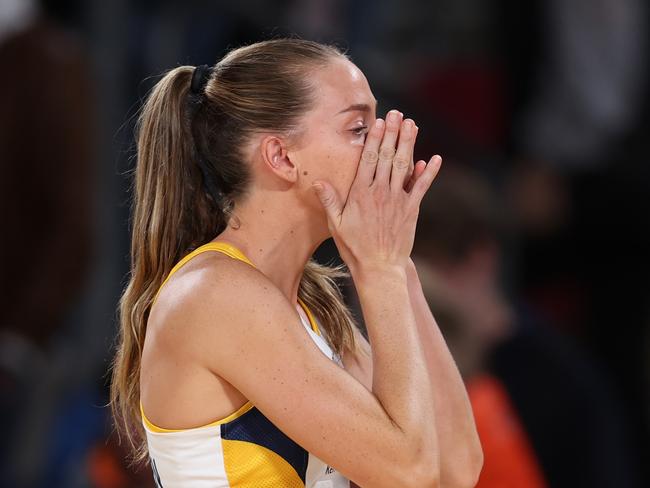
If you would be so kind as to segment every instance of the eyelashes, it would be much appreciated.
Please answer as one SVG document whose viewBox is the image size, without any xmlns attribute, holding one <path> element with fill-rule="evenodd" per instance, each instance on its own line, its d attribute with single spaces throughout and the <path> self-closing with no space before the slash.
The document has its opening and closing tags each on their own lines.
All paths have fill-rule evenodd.
<svg viewBox="0 0 650 488">
<path fill-rule="evenodd" d="M 359 136 L 364 136 L 367 134 L 368 130 L 368 126 L 364 125 L 364 126 L 357 127 L 355 128 L 350 130 L 354 135 Z"/>
</svg>

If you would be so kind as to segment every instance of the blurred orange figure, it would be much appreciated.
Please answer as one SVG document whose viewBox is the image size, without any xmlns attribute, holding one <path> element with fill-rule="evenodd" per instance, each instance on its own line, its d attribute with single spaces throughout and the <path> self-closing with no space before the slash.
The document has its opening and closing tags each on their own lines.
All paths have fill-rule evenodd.
<svg viewBox="0 0 650 488">
<path fill-rule="evenodd" d="M 526 434 L 504 388 L 497 379 L 487 374 L 483 374 L 468 381 L 467 387 L 484 453 L 484 464 L 477 488 L 543 488 L 548 486 Z"/>
</svg>

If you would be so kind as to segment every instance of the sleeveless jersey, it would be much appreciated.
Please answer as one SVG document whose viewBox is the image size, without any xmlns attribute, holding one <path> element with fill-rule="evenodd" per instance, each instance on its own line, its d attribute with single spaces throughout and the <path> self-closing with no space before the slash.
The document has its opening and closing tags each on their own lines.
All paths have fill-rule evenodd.
<svg viewBox="0 0 650 488">
<path fill-rule="evenodd" d="M 308 452 L 287 436 L 270 421 L 249 401 L 229 416 L 201 427 L 179 430 L 171 430 L 158 427 L 148 420 L 141 405 L 142 420 L 145 430 L 152 470 L 157 487 L 166 488 L 349 488 L 349 481 L 339 472 Z M 325 355 L 343 367 L 340 357 L 333 352 L 307 305 L 299 298 L 296 305 L 301 321 L 311 338 Z M 254 266 L 252 262 L 237 248 L 225 242 L 212 242 L 198 248 L 186 256 L 172 269 L 161 288 L 177 270 L 198 254 L 209 251 L 220 252 Z"/>
</svg>

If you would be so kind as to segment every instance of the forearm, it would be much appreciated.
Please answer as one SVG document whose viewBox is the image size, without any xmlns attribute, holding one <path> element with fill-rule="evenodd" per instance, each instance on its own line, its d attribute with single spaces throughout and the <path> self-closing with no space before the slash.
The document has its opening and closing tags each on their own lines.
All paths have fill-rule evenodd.
<svg viewBox="0 0 650 488">
<path fill-rule="evenodd" d="M 462 378 L 425 298 L 415 265 L 411 259 L 407 271 L 407 279 L 410 302 L 414 313 L 419 340 L 423 348 L 427 368 L 433 392 L 435 419 L 439 447 L 441 454 L 440 465 L 441 487 L 465 486 L 471 486 L 482 464 L 482 452 L 475 425 L 472 410 Z"/>
<path fill-rule="evenodd" d="M 435 431 L 433 394 L 425 361 L 424 353 L 416 328 L 415 317 L 410 303 L 406 271 L 402 269 L 395 271 L 369 271 L 353 276 L 357 290 L 372 349 L 372 391 L 396 425 L 423 450 L 438 456 L 438 449 Z"/>
</svg>

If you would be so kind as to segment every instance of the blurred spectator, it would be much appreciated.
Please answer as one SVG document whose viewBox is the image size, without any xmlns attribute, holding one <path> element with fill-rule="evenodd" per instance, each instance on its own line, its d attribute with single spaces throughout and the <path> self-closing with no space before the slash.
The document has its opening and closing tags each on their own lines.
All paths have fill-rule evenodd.
<svg viewBox="0 0 650 488">
<path fill-rule="evenodd" d="M 0 62 L 12 69 L 5 70 L 0 81 L 0 159 L 2 166 L 1 191 L 4 226 L 2 254 L 5 258 L 2 286 L 0 327 L 5 335 L 12 334 L 42 349 L 46 348 L 74 299 L 78 296 L 88 264 L 91 237 L 90 220 L 91 165 L 92 139 L 88 69 L 76 42 L 43 18 L 35 17 L 6 37 L 0 37 Z M 10 0 L 24 5 L 32 3 L 25 0 Z"/>
<path fill-rule="evenodd" d="M 469 263 L 475 259 L 468 258 L 463 271 L 435 267 L 417 255 L 415 260 L 425 296 L 466 383 L 484 453 L 484 465 L 478 485 L 479 488 L 501 488 L 512 487 L 541 488 L 547 486 L 537 459 L 524 428 L 502 383 L 486 369 L 486 356 L 493 347 L 511 333 L 511 312 L 503 299 L 496 291 L 495 284 L 484 266 Z"/>
<path fill-rule="evenodd" d="M 498 230 L 500 217 L 488 187 L 477 180 L 476 176 L 456 168 L 449 170 L 445 168 L 439 176 L 434 189 L 421 209 L 414 251 L 414 257 L 425 295 L 461 372 L 466 382 L 484 452 L 484 465 L 478 488 L 513 487 L 541 488 L 547 486 L 542 470 L 524 427 L 501 381 L 487 370 L 488 356 L 495 346 L 512 334 L 513 313 L 499 288 L 499 269 Z"/>
<path fill-rule="evenodd" d="M 0 197 L 3 220 L 3 233 L 0 250 L 4 262 L 0 292 L 0 407 L 8 429 L 1 449 L 0 482 L 12 486 L 27 486 L 38 477 L 48 443 L 43 443 L 43 411 L 53 407 L 51 396 L 42 394 L 47 378 L 53 340 L 61 330 L 72 307 L 79 298 L 89 264 L 91 239 L 91 158 L 92 148 L 91 97 L 86 63 L 76 40 L 42 16 L 36 3 L 29 0 L 4 0 L 0 5 L 0 64 L 6 68 L 0 78 Z"/>
<path fill-rule="evenodd" d="M 508 207 L 515 211 L 518 230 L 513 263 L 513 285 L 531 313 L 526 315 L 534 321 L 538 316 L 564 334 L 571 336 L 596 356 L 611 378 L 616 397 L 621 399 L 619 422 L 628 426 L 631 447 L 627 463 L 643 467 L 646 486 L 650 477 L 650 424 L 645 413 L 650 407 L 644 388 L 643 373 L 646 352 L 642 346 L 647 314 L 647 277 L 650 272 L 648 204 L 650 185 L 648 129 L 650 125 L 649 87 L 650 8 L 643 0 L 549 1 L 516 2 L 508 0 L 502 2 L 505 18 L 503 50 L 509 55 L 509 90 L 513 93 L 510 154 L 516 164 L 510 176 Z M 571 357 L 571 349 L 560 356 Z"/>
<path fill-rule="evenodd" d="M 485 452 L 485 467 L 479 486 L 516 486 L 589 487 L 636 486 L 636 467 L 630 459 L 618 409 L 605 377 L 596 371 L 577 349 L 539 323 L 513 309 L 501 292 L 501 240 L 508 220 L 489 188 L 474 174 L 448 162 L 422 205 L 414 250 L 432 308 L 465 377 Z"/>
</svg>

